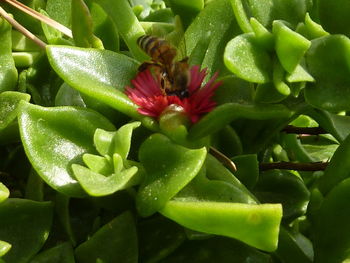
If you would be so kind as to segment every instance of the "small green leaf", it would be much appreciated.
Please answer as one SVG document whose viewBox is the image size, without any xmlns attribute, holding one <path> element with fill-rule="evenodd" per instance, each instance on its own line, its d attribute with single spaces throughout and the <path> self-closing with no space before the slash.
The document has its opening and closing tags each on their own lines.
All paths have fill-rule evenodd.
<svg viewBox="0 0 350 263">
<path fill-rule="evenodd" d="M 270 51 L 274 49 L 274 38 L 273 34 L 266 29 L 258 20 L 253 17 L 250 18 L 250 23 L 253 31 L 255 35 L 255 39 L 256 43 L 260 45 L 263 48 Z"/>
<path fill-rule="evenodd" d="M 0 56 L 0 92 L 14 90 L 17 84 L 18 74 L 14 61 L 11 48 L 12 46 L 11 32 L 12 30 L 11 26 L 4 18 L 0 17 L 0 51 L 1 49 Z"/>
<path fill-rule="evenodd" d="M 303 35 L 304 36 L 308 39 L 311 40 L 320 37 L 324 36 L 329 35 L 329 33 L 325 31 L 321 25 L 313 21 L 310 16 L 308 12 L 307 14 L 306 12 L 305 21 L 304 23 L 300 23 L 297 27 L 296 32 Z"/>
<path fill-rule="evenodd" d="M 134 166 L 130 168 L 114 173 L 111 175 L 107 176 L 94 172 L 87 168 L 81 165 L 73 164 L 72 169 L 76 178 L 79 182 L 82 187 L 89 195 L 94 196 L 102 196 L 109 195 L 117 191 L 122 190 L 132 185 L 130 183 L 131 180 L 137 172 L 138 168 Z M 118 163 L 122 165 L 122 160 L 119 156 Z M 113 158 L 116 159 L 118 155 L 116 153 Z"/>
<path fill-rule="evenodd" d="M 144 182 L 142 183 L 136 198 L 136 205 L 139 212 L 142 216 L 148 216 L 154 213 L 160 209 L 177 193 L 197 175 L 203 165 L 206 155 L 206 149 L 204 148 L 192 150 L 176 144 L 163 135 L 159 134 L 153 134 L 141 145 L 139 152 L 139 158 L 147 173 Z"/>
<path fill-rule="evenodd" d="M 126 212 L 118 216 L 98 230 L 92 237 L 77 247 L 75 253 L 78 262 L 91 263 L 96 263 L 98 259 L 104 262 L 113 262 L 138 263 L 138 252 L 137 235 L 134 220 L 130 212 Z"/>
<path fill-rule="evenodd" d="M 83 0 L 73 0 L 72 3 L 72 20 L 71 18 L 72 26 L 72 32 L 75 44 L 80 47 L 92 47 L 99 48 L 103 49 L 103 44 L 93 33 L 93 23 L 91 15 L 88 8 Z"/>
<path fill-rule="evenodd" d="M 271 58 L 267 52 L 255 43 L 255 35 L 252 33 L 247 33 L 236 37 L 227 43 L 225 50 L 224 57 L 224 61 L 227 68 L 239 77 L 251 82 L 258 83 L 264 83 L 269 82 L 270 78 L 271 78 L 272 68 Z"/>
<path fill-rule="evenodd" d="M 112 173 L 113 171 L 110 161 L 110 160 L 105 157 L 100 156 L 98 155 L 88 154 L 84 154 L 82 158 L 87 167 L 93 172 L 105 175 L 108 175 Z"/>
<path fill-rule="evenodd" d="M 300 62 L 305 53 L 309 48 L 311 46 L 311 42 L 285 25 L 282 21 L 273 21 L 273 33 L 275 37 L 275 47 L 278 58 L 283 67 L 287 72 L 292 73 Z"/>
<path fill-rule="evenodd" d="M 136 128 L 140 126 L 141 122 L 131 122 L 133 123 L 126 124 L 121 127 L 115 132 L 110 132 L 99 129 L 96 130 L 94 137 L 94 142 L 97 150 L 102 156 L 106 155 L 113 156 L 114 153 L 118 153 L 122 158 L 124 160 L 126 160 L 130 149 L 132 132 Z"/>
</svg>

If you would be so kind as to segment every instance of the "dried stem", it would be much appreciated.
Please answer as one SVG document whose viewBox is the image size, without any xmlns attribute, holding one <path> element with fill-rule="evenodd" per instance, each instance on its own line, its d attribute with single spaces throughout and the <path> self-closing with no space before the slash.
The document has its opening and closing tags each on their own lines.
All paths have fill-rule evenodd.
<svg viewBox="0 0 350 263">
<path fill-rule="evenodd" d="M 209 151 L 210 153 L 211 154 L 223 164 L 233 172 L 236 172 L 237 170 L 236 166 L 235 166 L 234 162 L 225 155 L 213 147 L 210 147 Z"/>
<path fill-rule="evenodd" d="M 2 8 L 0 6 L 0 16 L 1 16 L 5 19 L 15 28 L 28 38 L 35 42 L 36 44 L 42 48 L 44 48 L 46 47 L 46 43 L 41 40 L 25 28 L 20 24 L 12 17 Z"/>
<path fill-rule="evenodd" d="M 69 37 L 72 38 L 72 34 L 71 30 L 63 25 L 52 19 L 44 15 L 21 3 L 16 0 L 1 0 L 15 7 L 20 10 L 37 19 L 56 29 L 64 34 Z"/>
<path fill-rule="evenodd" d="M 305 134 L 314 135 L 325 134 L 327 133 L 323 128 L 319 127 L 296 127 L 291 125 L 287 125 L 282 131 L 287 133 L 300 134 Z"/>
<path fill-rule="evenodd" d="M 260 171 L 262 171 L 274 169 L 294 170 L 301 171 L 320 171 L 325 170 L 329 163 L 330 162 L 322 162 L 302 163 L 282 162 L 276 162 L 274 163 L 260 163 L 259 167 Z"/>
</svg>

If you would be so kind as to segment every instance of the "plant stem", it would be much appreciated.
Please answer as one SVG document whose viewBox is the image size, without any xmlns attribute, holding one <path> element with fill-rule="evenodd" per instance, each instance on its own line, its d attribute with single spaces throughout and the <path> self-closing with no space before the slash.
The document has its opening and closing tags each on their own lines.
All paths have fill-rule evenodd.
<svg viewBox="0 0 350 263">
<path fill-rule="evenodd" d="M 298 127 L 290 125 L 287 125 L 282 131 L 282 132 L 300 134 L 305 134 L 314 135 L 325 134 L 327 133 L 323 128 L 319 127 Z"/>
<path fill-rule="evenodd" d="M 330 162 L 319 162 L 303 163 L 283 162 L 277 162 L 273 163 L 260 163 L 259 166 L 260 171 L 275 169 L 293 170 L 300 171 L 320 171 L 325 170 L 329 163 Z"/>
<path fill-rule="evenodd" d="M 215 157 L 218 160 L 225 166 L 231 170 L 232 172 L 236 172 L 237 170 L 236 166 L 235 166 L 234 162 L 225 155 L 215 148 L 214 147 L 210 147 L 209 149 L 209 153 Z"/>
</svg>

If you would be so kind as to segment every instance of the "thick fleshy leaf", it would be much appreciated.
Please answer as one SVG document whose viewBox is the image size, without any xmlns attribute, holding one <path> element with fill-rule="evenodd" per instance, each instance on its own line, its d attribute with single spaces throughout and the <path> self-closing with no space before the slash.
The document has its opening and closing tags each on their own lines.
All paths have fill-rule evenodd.
<svg viewBox="0 0 350 263">
<path fill-rule="evenodd" d="M 141 222 L 138 229 L 139 237 L 140 253 L 140 257 L 142 261 L 149 262 L 157 262 L 170 254 L 186 240 L 186 235 L 183 227 L 168 219 L 162 216 L 157 216 L 159 217 L 151 218 L 146 221 Z"/>
<path fill-rule="evenodd" d="M 203 9 L 204 5 L 204 0 L 194 0 L 190 1 L 184 0 L 171 0 L 169 1 L 171 9 L 175 15 L 179 15 L 185 27 L 187 27 L 201 10 Z"/>
<path fill-rule="evenodd" d="M 255 120 L 265 120 L 282 118 L 282 119 L 290 117 L 292 113 L 288 108 L 283 105 L 279 104 L 271 105 L 262 105 L 231 103 L 227 103 L 217 107 L 211 112 L 205 116 L 197 123 L 193 125 L 189 133 L 190 138 L 200 138 L 206 136 L 219 130 L 234 120 L 239 118 L 243 118 Z"/>
<path fill-rule="evenodd" d="M 296 31 L 304 36 L 308 39 L 311 40 L 316 38 L 321 37 L 328 35 L 329 35 L 329 33 L 325 31 L 321 25 L 312 20 L 308 12 L 305 17 L 305 19 L 304 23 L 301 23 L 297 25 Z"/>
<path fill-rule="evenodd" d="M 1 48 L 0 57 L 0 92 L 14 90 L 17 83 L 18 75 L 17 69 L 16 69 L 12 53 L 11 25 L 7 22 L 4 18 L 0 17 L 0 44 L 1 42 L 0 50 Z"/>
<path fill-rule="evenodd" d="M 350 5 L 349 1 L 345 0 L 335 0 L 331 1 L 323 0 L 318 0 L 318 11 L 322 26 L 328 31 L 333 34 L 344 34 L 350 37 L 350 31 L 348 25 L 350 22 L 349 11 L 350 13 Z"/>
<path fill-rule="evenodd" d="M 233 157 L 232 160 L 235 164 L 237 168 L 237 171 L 233 174 L 249 189 L 251 189 L 256 183 L 258 179 L 259 175 L 259 169 L 258 162 L 256 154 L 252 154 L 248 155 L 241 155 Z"/>
<path fill-rule="evenodd" d="M 278 248 L 275 253 L 280 260 L 285 263 L 293 263 L 297 262 L 304 263 L 313 263 L 314 253 L 312 243 L 304 236 L 300 232 L 294 233 L 287 230 L 283 227 L 281 227 L 280 232 Z"/>
<path fill-rule="evenodd" d="M 337 140 L 341 142 L 345 140 L 346 138 L 350 133 L 350 117 L 348 116 L 333 114 L 327 111 L 319 110 L 315 110 L 308 113 L 311 117 L 317 121 L 322 128 L 333 135 Z"/>
<path fill-rule="evenodd" d="M 80 47 L 92 47 L 99 48 L 103 49 L 103 44 L 93 33 L 93 23 L 91 15 L 88 8 L 83 0 L 76 0 L 72 2 L 72 20 L 71 18 L 72 26 L 72 32 L 75 44 Z"/>
<path fill-rule="evenodd" d="M 63 79 L 72 87 L 83 93 L 100 101 L 125 114 L 138 119 L 143 118 L 137 111 L 137 105 L 131 102 L 127 96 L 123 92 L 125 86 L 130 84 L 130 80 L 134 78 L 137 72 L 138 63 L 134 60 L 124 55 L 105 50 L 87 49 L 64 46 L 47 46 L 47 52 L 50 64 L 59 75 Z"/>
<path fill-rule="evenodd" d="M 310 194 L 303 181 L 295 175 L 289 172 L 277 170 L 270 170 L 272 171 L 265 172 L 260 175 L 259 180 L 257 184 L 254 189 L 254 193 L 262 203 L 281 203 L 283 207 L 283 215 L 284 219 L 293 219 L 302 215 L 306 213 L 307 206 L 309 201 Z"/>
<path fill-rule="evenodd" d="M 191 24 L 185 32 L 185 37 L 187 54 L 191 60 L 192 56 L 197 57 L 196 64 L 201 64 L 202 68 L 208 68 L 208 76 L 213 75 L 217 70 L 223 75 L 227 70 L 221 58 L 223 54 L 227 42 L 241 32 L 232 13 L 232 9 L 228 0 L 215 0 L 208 3 Z"/>
<path fill-rule="evenodd" d="M 115 132 L 110 132 L 99 129 L 96 130 L 94 137 L 94 143 L 97 150 L 102 156 L 107 155 L 111 156 L 115 153 L 119 154 L 123 160 L 126 160 L 130 149 L 132 132 L 136 128 L 140 126 L 141 122 L 135 122 L 126 124 L 121 127 Z"/>
<path fill-rule="evenodd" d="M 46 6 L 46 11 L 47 11 L 51 18 L 68 27 L 70 26 L 71 14 L 71 1 L 69 0 L 48 0 Z"/>
<path fill-rule="evenodd" d="M 336 111 L 349 110 L 350 106 L 349 102 L 350 96 L 350 66 L 348 62 L 350 58 L 350 39 L 343 35 L 330 35 L 313 40 L 310 48 L 306 54 L 306 65 L 307 63 L 309 73 L 314 77 L 315 83 L 307 86 L 305 90 L 305 100 L 315 107 L 331 111 Z"/>
<path fill-rule="evenodd" d="M 92 196 L 103 196 L 111 194 L 119 190 L 121 190 L 131 186 L 132 182 L 131 181 L 138 169 L 134 166 L 130 168 L 120 171 L 118 171 L 108 176 L 103 175 L 93 171 L 81 165 L 73 164 L 72 169 L 76 178 L 80 184 L 87 193 Z M 118 162 L 122 165 L 122 158 L 115 153 L 114 158 L 118 158 Z"/>
<path fill-rule="evenodd" d="M 122 0 L 95 0 L 96 3 L 100 5 L 113 21 L 117 28 L 119 33 L 123 38 L 134 58 L 140 61 L 146 60 L 148 56 L 141 50 L 137 43 L 137 39 L 141 36 L 145 34 L 145 32 L 133 11 L 128 1 Z"/>
<path fill-rule="evenodd" d="M 0 225 L 4 227 L 0 227 L 0 240 L 6 241 L 12 245 L 11 250 L 2 258 L 7 262 L 25 263 L 40 250 L 47 238 L 51 227 L 53 211 L 53 208 L 50 202 L 38 202 L 22 199 L 9 199 L 0 204 Z"/>
<path fill-rule="evenodd" d="M 106 119 L 102 115 L 90 110 L 80 108 L 66 107 L 46 108 L 22 102 L 19 117 L 19 123 L 22 141 L 27 155 L 34 168 L 45 182 L 58 191 L 70 196 L 81 196 L 83 192 L 77 181 L 72 177 L 70 169 L 72 162 L 79 162 L 83 153 L 95 153 L 96 151 L 92 144 L 94 132 L 98 128 L 102 128 L 108 130 L 114 130 L 114 126 Z"/>
<path fill-rule="evenodd" d="M 281 21 L 273 21 L 273 33 L 275 37 L 275 47 L 278 58 L 283 67 L 287 72 L 292 73 L 300 62 L 305 53 L 311 45 L 311 42 L 301 35 L 292 30 L 288 27 Z"/>
<path fill-rule="evenodd" d="M 96 260 L 101 260 L 101 262 L 113 262 L 138 263 L 138 252 L 137 235 L 133 217 L 130 212 L 126 212 L 118 216 L 98 230 L 90 239 L 86 241 L 76 248 L 75 253 L 76 257 L 79 262 L 90 263 L 96 263 Z"/>
<path fill-rule="evenodd" d="M 195 262 L 209 262 L 232 263 L 252 262 L 257 263 L 270 263 L 272 260 L 269 255 L 231 238 L 216 237 L 201 240 L 197 240 L 185 242 L 181 247 L 168 257 L 164 259 L 161 263 Z"/>
<path fill-rule="evenodd" d="M 13 121 L 17 118 L 18 110 L 18 105 L 21 100 L 27 101 L 27 103 L 30 99 L 30 95 L 25 93 L 16 92 L 10 91 L 5 91 L 7 92 L 2 92 L 0 95 L 0 130 L 4 129 L 5 128 Z"/>
<path fill-rule="evenodd" d="M 35 256 L 30 262 L 31 263 L 47 263 L 58 262 L 71 263 L 75 263 L 73 249 L 71 244 L 67 242 L 65 242 L 42 252 Z"/>
<path fill-rule="evenodd" d="M 350 179 L 347 179 L 342 182 L 333 188 L 325 198 L 318 212 L 314 215 L 315 225 L 313 229 L 315 252 L 315 262 L 326 263 L 331 262 L 338 263 L 349 261 L 350 227 L 349 223 L 350 217 L 349 203 L 348 201 L 350 197 Z"/>
<path fill-rule="evenodd" d="M 252 33 L 247 33 L 236 37 L 227 43 L 225 50 L 224 56 L 224 60 L 226 67 L 236 75 L 241 78 L 248 81 L 256 83 L 267 83 L 271 79 L 272 69 L 272 64 L 271 59 L 268 53 L 254 42 L 256 36 Z"/>
<path fill-rule="evenodd" d="M 277 247 L 279 228 L 282 215 L 282 208 L 280 204 L 265 204 L 261 205 L 251 204 L 229 203 L 221 202 L 195 202 L 169 201 L 160 211 L 163 215 L 171 219 L 184 226 L 194 230 L 212 234 L 221 235 L 235 238 L 254 247 L 267 251 L 274 251 Z"/>
<path fill-rule="evenodd" d="M 266 27 L 270 27 L 273 21 L 278 19 L 282 19 L 291 23 L 295 25 L 303 20 L 308 9 L 312 4 L 312 2 L 308 0 L 288 0 L 290 1 L 270 0 L 266 1 L 254 0 L 245 1 L 239 0 L 230 0 L 233 8 L 234 13 L 240 26 L 244 32 L 251 32 L 252 28 L 249 22 L 250 17 L 256 18 L 262 25 Z"/>
<path fill-rule="evenodd" d="M 348 136 L 340 145 L 335 152 L 331 160 L 325 171 L 323 176 L 318 180 L 318 186 L 322 193 L 325 194 L 342 181 L 350 177 L 350 163 L 348 159 L 350 155 L 350 136 Z"/>
<path fill-rule="evenodd" d="M 0 181 L 0 203 L 4 201 L 8 198 L 10 193 L 8 188 L 2 183 Z"/>
<path fill-rule="evenodd" d="M 154 213 L 160 209 L 177 193 L 197 175 L 201 168 L 205 160 L 206 154 L 206 149 L 204 148 L 192 150 L 176 144 L 163 135 L 159 134 L 154 134 L 149 137 L 142 145 L 139 151 L 139 157 L 140 161 L 144 166 L 147 174 L 138 192 L 136 200 L 137 209 L 142 216 L 148 216 Z"/>
<path fill-rule="evenodd" d="M 177 194 L 175 198 L 177 200 L 185 201 L 212 202 L 230 202 L 241 203 L 256 204 L 257 202 L 255 198 L 243 185 L 239 184 L 230 183 L 226 181 L 215 180 L 209 180 L 205 175 L 206 170 L 202 169 L 200 173 L 186 186 Z M 208 167 L 208 163 L 206 166 Z"/>
</svg>

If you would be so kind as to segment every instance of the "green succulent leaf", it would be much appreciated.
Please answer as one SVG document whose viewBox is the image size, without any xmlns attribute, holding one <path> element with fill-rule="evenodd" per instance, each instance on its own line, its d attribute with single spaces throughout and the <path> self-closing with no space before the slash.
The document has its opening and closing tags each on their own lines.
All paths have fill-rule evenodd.
<svg viewBox="0 0 350 263">
<path fill-rule="evenodd" d="M 306 211 L 310 196 L 310 194 L 303 181 L 298 177 L 290 172 L 286 171 L 272 170 L 261 174 L 258 182 L 254 189 L 254 193 L 262 203 L 281 203 L 283 207 L 283 215 L 284 219 L 294 219 L 306 213 Z"/>
<path fill-rule="evenodd" d="M 305 53 L 309 48 L 311 46 L 311 42 L 305 38 L 301 35 L 292 30 L 281 21 L 273 21 L 273 32 L 275 39 L 275 49 L 279 60 L 285 70 L 290 73 L 294 71 L 297 66 L 300 62 Z"/>
<path fill-rule="evenodd" d="M 350 66 L 348 62 L 350 57 L 350 39 L 343 35 L 329 35 L 312 40 L 312 44 L 306 55 L 306 63 L 308 67 L 308 71 L 316 81 L 312 84 L 308 85 L 305 90 L 305 98 L 308 103 L 317 108 L 333 111 L 349 110 L 350 108 L 348 101 L 350 96 Z"/>
<path fill-rule="evenodd" d="M 80 196 L 84 194 L 78 183 L 71 174 L 70 168 L 72 160 L 79 161 L 84 153 L 94 153 L 95 149 L 91 143 L 94 133 L 97 128 L 103 128 L 109 130 L 114 130 L 114 126 L 106 119 L 101 115 L 93 111 L 85 109 L 69 107 L 61 107 L 47 108 L 38 106 L 23 102 L 20 106 L 19 120 L 19 124 L 22 141 L 27 155 L 33 166 L 43 180 L 56 190 L 70 196 Z"/>
<path fill-rule="evenodd" d="M 263 49 L 255 43 L 255 35 L 252 33 L 247 33 L 236 37 L 227 43 L 225 50 L 224 57 L 224 61 L 227 68 L 236 75 L 241 78 L 248 81 L 256 83 L 266 83 L 270 81 L 272 72 L 272 64 L 271 59 L 268 53 Z"/>
<path fill-rule="evenodd" d="M 277 247 L 279 228 L 282 215 L 282 208 L 280 204 L 265 204 L 261 205 L 219 202 L 203 202 L 179 201 L 176 200 L 167 202 L 160 212 L 165 216 L 184 226 L 194 230 L 212 234 L 227 236 L 237 239 L 252 246 L 265 251 L 274 251 Z"/>
<path fill-rule="evenodd" d="M 132 132 L 136 128 L 140 126 L 141 122 L 134 122 L 132 123 L 126 124 L 121 127 L 115 132 L 110 132 L 99 129 L 96 132 L 94 136 L 94 143 L 98 152 L 104 156 L 106 155 L 113 156 L 114 153 L 118 153 L 122 158 L 124 160 L 126 160 L 130 149 Z"/>
<path fill-rule="evenodd" d="M 35 256 L 30 262 L 31 263 L 41 263 L 60 262 L 71 263 L 75 263 L 74 254 L 74 252 L 72 246 L 69 242 L 65 242 L 42 252 Z"/>
<path fill-rule="evenodd" d="M 333 188 L 325 198 L 315 218 L 315 227 L 313 233 L 315 237 L 314 241 L 315 251 L 315 262 L 345 262 L 349 259 L 348 246 L 350 242 L 349 237 L 350 230 L 349 219 L 349 208 L 347 200 L 349 200 L 350 186 L 350 180 L 346 179 Z"/>
<path fill-rule="evenodd" d="M 0 95 L 0 130 L 4 129 L 12 122 L 17 118 L 17 115 L 19 110 L 18 106 L 21 100 L 22 101 L 23 100 L 28 102 L 30 100 L 30 96 L 29 94 L 11 91 L 5 91 L 7 92 L 2 92 Z"/>
<path fill-rule="evenodd" d="M 231 103 L 227 103 L 219 106 L 202 118 L 199 122 L 192 126 L 189 132 L 189 138 L 200 138 L 215 132 L 221 129 L 234 120 L 239 118 L 243 118 L 255 120 L 282 119 L 290 117 L 292 113 L 287 107 L 281 104 L 270 105 L 248 104 Z"/>
<path fill-rule="evenodd" d="M 48 237 L 51 226 L 53 213 L 53 208 L 51 202 L 38 202 L 22 199 L 14 199 L 10 198 L 0 204 L 0 224 L 7 227 L 0 228 L 0 240 L 6 241 L 12 246 L 10 251 L 5 254 L 2 258 L 7 262 L 28 262 L 42 247 Z"/>
<path fill-rule="evenodd" d="M 134 220 L 130 212 L 124 212 L 102 227 L 88 240 L 78 246 L 75 250 L 76 257 L 79 262 L 96 263 L 98 259 L 102 262 L 113 262 L 138 263 L 138 252 L 137 235 Z"/>
<path fill-rule="evenodd" d="M 130 80 L 134 78 L 137 71 L 138 63 L 134 60 L 124 55 L 105 50 L 87 49 L 64 46 L 47 46 L 47 52 L 50 64 L 57 73 L 72 87 L 83 93 L 100 101 L 125 114 L 138 119 L 143 118 L 136 110 L 138 106 L 131 102 L 127 96 L 123 93 L 124 87 L 130 84 Z"/>
<path fill-rule="evenodd" d="M 120 171 L 115 171 L 113 174 L 106 176 L 93 171 L 81 165 L 73 164 L 72 169 L 76 178 L 79 182 L 82 187 L 89 195 L 94 196 L 102 196 L 109 195 L 119 190 L 122 190 L 132 185 L 130 181 L 134 176 L 137 172 L 138 168 L 134 166 L 130 168 Z M 122 160 L 119 155 L 115 154 L 113 158 L 119 160 L 114 162 L 122 164 Z"/>
<path fill-rule="evenodd" d="M 139 158 L 146 171 L 146 175 L 144 180 L 141 185 L 136 198 L 136 205 L 139 212 L 142 216 L 148 216 L 154 213 L 160 209 L 187 184 L 195 177 L 200 170 L 204 162 L 206 155 L 206 148 L 196 149 L 189 149 L 171 142 L 168 138 L 160 134 L 153 134 L 141 145 L 139 152 Z"/>
</svg>

